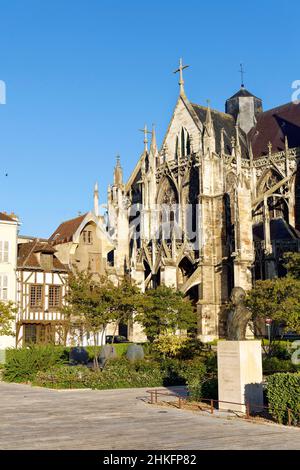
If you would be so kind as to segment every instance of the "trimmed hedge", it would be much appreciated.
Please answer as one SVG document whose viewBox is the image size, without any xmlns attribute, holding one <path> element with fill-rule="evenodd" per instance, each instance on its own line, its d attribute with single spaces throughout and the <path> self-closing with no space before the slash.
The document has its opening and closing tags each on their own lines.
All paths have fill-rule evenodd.
<svg viewBox="0 0 300 470">
<path fill-rule="evenodd" d="M 288 424 L 288 413 L 287 409 L 288 407 L 291 411 L 292 424 L 296 425 L 300 425 L 300 373 L 279 373 L 271 375 L 267 379 L 267 395 L 270 413 L 277 422 L 281 424 Z"/>
<path fill-rule="evenodd" d="M 285 360 L 287 359 L 280 359 L 277 357 L 272 357 L 270 358 L 264 358 L 263 361 L 263 370 L 264 374 L 273 374 L 277 372 L 279 373 L 282 372 L 296 372 L 300 370 L 300 367 L 296 365 L 291 362 L 291 359 Z"/>
<path fill-rule="evenodd" d="M 120 357 L 125 356 L 129 345 L 133 343 L 113 343 L 113 345 L 116 351 L 118 357 Z M 95 347 L 93 346 L 86 346 L 85 348 L 87 351 L 89 355 L 89 360 L 92 362 L 94 360 L 95 352 Z M 96 349 L 98 356 L 102 347 L 102 346 L 97 346 Z"/>
</svg>

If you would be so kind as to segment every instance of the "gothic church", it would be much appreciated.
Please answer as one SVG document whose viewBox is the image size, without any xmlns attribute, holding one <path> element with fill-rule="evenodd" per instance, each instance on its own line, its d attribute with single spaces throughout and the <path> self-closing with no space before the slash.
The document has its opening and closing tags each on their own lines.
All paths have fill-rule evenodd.
<svg viewBox="0 0 300 470">
<path fill-rule="evenodd" d="M 127 182 L 123 181 L 122 170 L 119 158 L 115 167 L 113 184 L 108 188 L 108 227 L 109 235 L 115 246 L 110 264 L 119 278 L 127 274 L 144 290 L 163 284 L 179 289 L 193 300 L 197 308 L 199 339 L 209 341 L 224 334 L 224 308 L 234 285 L 249 290 L 256 280 L 283 275 L 282 253 L 286 251 L 299 251 L 300 207 L 299 161 L 300 153 L 300 104 L 290 103 L 263 112 L 263 101 L 251 93 L 242 85 L 239 91 L 225 102 L 225 112 L 214 110 L 209 107 L 191 103 L 185 94 L 183 76 L 184 67 L 180 60 L 179 75 L 180 93 L 162 145 L 158 149 L 154 127 L 150 133 L 145 126 L 144 150 Z M 151 143 L 148 149 L 148 134 L 151 135 Z"/>
</svg>

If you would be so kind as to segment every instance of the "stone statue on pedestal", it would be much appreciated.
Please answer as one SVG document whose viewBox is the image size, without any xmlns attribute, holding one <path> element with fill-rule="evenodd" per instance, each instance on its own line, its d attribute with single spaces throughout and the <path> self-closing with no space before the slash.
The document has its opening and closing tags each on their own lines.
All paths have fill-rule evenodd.
<svg viewBox="0 0 300 470">
<path fill-rule="evenodd" d="M 239 287 L 233 287 L 231 294 L 231 300 L 232 306 L 229 312 L 227 320 L 227 339 L 233 341 L 242 341 L 246 339 L 246 331 L 247 325 L 252 315 L 251 311 L 246 307 L 244 302 L 246 293 L 243 288 Z"/>
</svg>

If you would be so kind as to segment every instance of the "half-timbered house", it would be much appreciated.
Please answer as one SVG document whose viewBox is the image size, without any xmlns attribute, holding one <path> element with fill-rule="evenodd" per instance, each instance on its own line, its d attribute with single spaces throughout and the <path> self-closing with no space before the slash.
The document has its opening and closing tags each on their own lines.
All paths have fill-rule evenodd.
<svg viewBox="0 0 300 470">
<path fill-rule="evenodd" d="M 67 339 L 67 332 L 66 323 L 62 311 L 66 291 L 68 272 L 68 267 L 61 263 L 55 254 L 56 250 L 51 245 L 46 242 L 40 242 L 38 239 L 32 242 L 18 244 L 17 279 L 17 300 L 19 309 L 16 324 L 16 345 L 19 346 L 34 343 L 46 343 L 65 344 Z"/>
</svg>

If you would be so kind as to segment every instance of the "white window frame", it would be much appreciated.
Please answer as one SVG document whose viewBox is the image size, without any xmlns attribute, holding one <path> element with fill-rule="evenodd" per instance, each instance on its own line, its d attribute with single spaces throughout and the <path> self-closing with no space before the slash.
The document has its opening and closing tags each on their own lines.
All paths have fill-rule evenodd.
<svg viewBox="0 0 300 470">
<path fill-rule="evenodd" d="M 4 263 L 8 263 L 9 261 L 9 241 L 4 240 L 0 240 L 0 262 Z"/>
<path fill-rule="evenodd" d="M 8 299 L 8 274 L 4 273 L 1 273 L 0 276 L 0 300 L 5 301 L 9 300 Z"/>
</svg>

